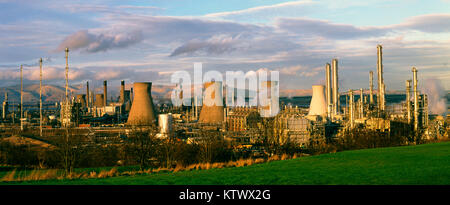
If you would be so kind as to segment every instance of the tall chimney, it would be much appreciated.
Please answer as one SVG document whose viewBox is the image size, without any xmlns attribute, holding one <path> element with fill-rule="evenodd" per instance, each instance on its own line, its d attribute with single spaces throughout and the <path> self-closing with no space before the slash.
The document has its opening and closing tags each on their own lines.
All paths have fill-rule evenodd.
<svg viewBox="0 0 450 205">
<path fill-rule="evenodd" d="M 331 67 L 329 63 L 326 63 L 326 94 L 327 110 L 328 118 L 332 119 L 332 110 L 333 106 L 332 101 L 332 93 L 331 71 Z"/>
<path fill-rule="evenodd" d="M 350 89 L 349 92 L 349 113 L 350 123 L 350 127 L 353 128 L 354 126 L 354 101 L 353 90 Z"/>
<path fill-rule="evenodd" d="M 89 81 L 87 81 L 86 84 L 86 105 L 89 109 L 90 105 L 90 101 L 89 86 Z"/>
<path fill-rule="evenodd" d="M 42 122 L 43 118 L 42 111 L 42 76 L 43 78 L 42 63 L 43 61 L 41 57 L 39 61 L 40 67 L 40 109 L 39 107 L 40 111 L 40 137 L 42 137 L 43 130 L 42 129 Z"/>
<path fill-rule="evenodd" d="M 337 59 L 332 59 L 332 66 L 333 84 L 333 97 L 333 111 L 334 115 L 338 115 L 339 113 L 340 104 L 339 101 L 339 97 L 338 78 L 338 63 Z"/>
<path fill-rule="evenodd" d="M 372 105 L 374 101 L 373 96 L 373 71 L 370 71 L 369 74 L 369 80 L 370 86 L 369 97 L 370 95 L 369 100 L 369 104 Z"/>
<path fill-rule="evenodd" d="M 418 97 L 418 89 L 417 91 L 418 83 L 417 74 L 417 70 L 414 66 L 412 69 L 413 75 L 413 83 L 414 101 L 414 130 L 417 131 L 418 129 L 419 112 Z"/>
<path fill-rule="evenodd" d="M 382 47 L 379 43 L 379 45 L 377 45 L 377 63 L 378 81 L 378 102 L 379 110 L 384 111 L 385 109 L 385 91 L 383 75 L 382 55 Z"/>
<path fill-rule="evenodd" d="M 412 119 L 411 112 L 411 104 L 410 100 L 411 86 L 411 80 L 406 80 L 406 101 L 407 113 L 407 117 L 408 123 L 411 123 L 411 117 Z"/>
<path fill-rule="evenodd" d="M 106 79 L 103 83 L 104 91 L 103 98 L 104 96 L 104 103 L 103 101 L 104 106 L 107 106 L 107 83 Z"/>
<path fill-rule="evenodd" d="M 360 91 L 360 106 L 359 117 L 360 119 L 364 117 L 364 104 L 363 99 L 364 95 L 363 92 L 363 88 L 361 88 Z"/>
<path fill-rule="evenodd" d="M 125 103 L 125 82 L 123 79 L 121 82 L 120 95 L 119 99 L 119 103 L 123 103 L 121 104 Z"/>
<path fill-rule="evenodd" d="M 5 90 L 5 99 L 3 103 L 2 118 L 5 119 L 6 119 L 8 111 L 8 94 Z"/>
<path fill-rule="evenodd" d="M 69 78 L 68 76 L 69 72 L 68 61 L 69 49 L 67 48 L 66 47 L 65 52 L 66 63 L 65 72 L 65 100 L 67 105 L 69 101 L 68 94 L 68 78 Z"/>
<path fill-rule="evenodd" d="M 23 116 L 23 65 L 21 65 L 20 68 L 20 80 L 21 84 L 20 93 L 20 102 L 21 100 L 20 107 L 20 117 L 22 120 Z"/>
</svg>

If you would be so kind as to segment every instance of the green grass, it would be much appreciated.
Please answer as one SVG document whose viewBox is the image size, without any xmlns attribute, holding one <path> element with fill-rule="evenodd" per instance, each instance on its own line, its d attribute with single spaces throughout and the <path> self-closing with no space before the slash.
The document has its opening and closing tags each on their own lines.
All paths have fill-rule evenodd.
<svg viewBox="0 0 450 205">
<path fill-rule="evenodd" d="M 450 184 L 450 142 L 410 146 L 372 149 L 340 152 L 300 158 L 282 161 L 276 161 L 244 167 L 189 171 L 173 173 L 162 173 L 131 176 L 123 176 L 101 179 L 56 180 L 13 183 L 6 184 L 52 184 L 83 185 L 87 184 L 106 185 L 170 185 L 174 184 L 181 185 L 197 185 L 201 184 L 226 185 L 268 185 L 273 184 L 278 185 L 291 184 L 298 185 L 309 184 L 347 185 L 368 184 L 372 185 L 385 184 Z"/>
</svg>

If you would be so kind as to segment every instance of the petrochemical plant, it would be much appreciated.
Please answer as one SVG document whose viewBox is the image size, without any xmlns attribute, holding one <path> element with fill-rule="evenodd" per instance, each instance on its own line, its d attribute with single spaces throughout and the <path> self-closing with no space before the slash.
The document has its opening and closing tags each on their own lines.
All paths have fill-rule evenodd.
<svg viewBox="0 0 450 205">
<path fill-rule="evenodd" d="M 137 126 L 155 126 L 159 128 L 158 138 L 176 138 L 190 142 L 200 137 L 199 133 L 203 130 L 212 130 L 222 133 L 225 139 L 235 142 L 239 145 L 256 145 L 265 139 L 280 144 L 291 142 L 300 147 L 306 147 L 313 138 L 329 139 L 341 137 L 346 130 L 359 129 L 378 131 L 388 135 L 398 133 L 416 138 L 433 139 L 448 137 L 449 125 L 449 116 L 430 115 L 428 111 L 428 96 L 418 89 L 418 70 L 414 66 L 411 71 L 411 79 L 405 80 L 405 99 L 401 104 L 387 105 L 386 100 L 386 88 L 383 75 L 382 45 L 377 45 L 377 85 L 375 89 L 373 71 L 368 72 L 368 88 L 352 89 L 345 91 L 339 91 L 339 71 L 337 58 L 325 64 L 325 85 L 314 85 L 309 108 L 284 105 L 276 99 L 269 98 L 268 106 L 248 106 L 238 107 L 225 105 L 222 82 L 205 82 L 202 89 L 212 88 L 214 97 L 203 96 L 203 106 L 198 106 L 196 97 L 190 106 L 154 105 L 151 93 L 152 82 L 135 82 L 130 90 L 125 90 L 125 82 L 121 81 L 119 97 L 117 101 L 108 100 L 108 81 L 103 81 L 103 93 L 94 93 L 89 87 L 89 82 L 86 83 L 86 92 L 69 97 L 69 48 L 65 50 L 66 65 L 65 70 L 65 97 L 53 110 L 44 110 L 42 100 L 42 58 L 40 62 L 40 96 L 39 119 L 33 119 L 26 109 L 22 109 L 23 97 L 22 66 L 20 70 L 21 80 L 21 101 L 18 110 L 11 110 L 6 92 L 2 112 L 2 129 L 38 130 L 41 136 L 52 130 L 69 128 L 84 130 L 86 135 L 97 136 L 121 137 L 126 136 L 130 129 Z M 278 81 L 266 81 L 261 85 L 272 91 Z M 233 94 L 232 101 L 236 100 Z"/>
</svg>

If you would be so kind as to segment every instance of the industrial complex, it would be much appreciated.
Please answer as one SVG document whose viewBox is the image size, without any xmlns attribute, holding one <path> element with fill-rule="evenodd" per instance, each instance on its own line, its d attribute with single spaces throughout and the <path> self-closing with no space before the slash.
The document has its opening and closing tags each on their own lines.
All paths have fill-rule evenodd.
<svg viewBox="0 0 450 205">
<path fill-rule="evenodd" d="M 402 103 L 387 105 L 386 100 L 386 88 L 383 75 L 383 60 L 382 45 L 377 45 L 377 82 L 374 84 L 374 71 L 368 73 L 368 87 L 351 89 L 345 91 L 339 90 L 339 76 L 338 59 L 332 59 L 330 63 L 324 63 L 326 85 L 312 85 L 312 96 L 309 108 L 282 104 L 277 98 L 270 98 L 267 106 L 232 106 L 225 103 L 223 92 L 223 82 L 214 81 L 204 83 L 203 88 L 211 90 L 203 96 L 203 106 L 199 106 L 195 97 L 192 101 L 192 106 L 164 104 L 154 104 L 151 92 L 152 82 L 135 82 L 130 90 L 125 90 L 125 81 L 121 81 L 119 98 L 115 100 L 108 100 L 108 81 L 103 81 L 103 93 L 95 93 L 86 82 L 86 93 L 69 94 L 69 48 L 65 49 L 66 64 L 65 73 L 65 97 L 51 109 L 44 108 L 42 100 L 42 59 L 40 60 L 41 82 L 39 109 L 27 110 L 23 105 L 22 65 L 20 69 L 21 81 L 21 102 L 16 104 L 9 102 L 7 92 L 3 103 L 1 123 L 2 129 L 31 130 L 39 130 L 40 137 L 55 130 L 68 128 L 79 130 L 89 136 L 108 138 L 124 138 L 130 130 L 137 126 L 143 127 L 150 126 L 159 128 L 158 138 L 175 138 L 189 142 L 200 137 L 201 130 L 211 130 L 222 133 L 224 139 L 234 142 L 235 146 L 255 146 L 264 141 L 280 144 L 292 143 L 301 148 L 308 147 L 313 140 L 328 140 L 342 137 L 346 131 L 354 129 L 372 130 L 390 135 L 398 134 L 406 135 L 413 141 L 427 139 L 448 138 L 450 119 L 449 115 L 445 116 L 433 115 L 428 112 L 428 96 L 418 89 L 418 69 L 413 66 L 405 83 L 405 99 Z M 266 87 L 271 93 L 278 81 L 265 81 L 259 86 Z M 233 104 L 235 100 L 234 94 L 232 100 Z"/>
</svg>

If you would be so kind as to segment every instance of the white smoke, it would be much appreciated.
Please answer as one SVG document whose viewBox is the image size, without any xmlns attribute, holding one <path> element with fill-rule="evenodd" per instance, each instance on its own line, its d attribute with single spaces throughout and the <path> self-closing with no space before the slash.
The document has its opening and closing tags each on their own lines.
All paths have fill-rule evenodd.
<svg viewBox="0 0 450 205">
<path fill-rule="evenodd" d="M 424 87 L 424 91 L 428 96 L 428 107 L 431 114 L 435 114 L 442 115 L 446 114 L 447 109 L 446 98 L 446 92 L 441 85 L 441 84 L 440 80 L 434 79 L 428 79 L 426 80 L 425 81 Z"/>
</svg>

